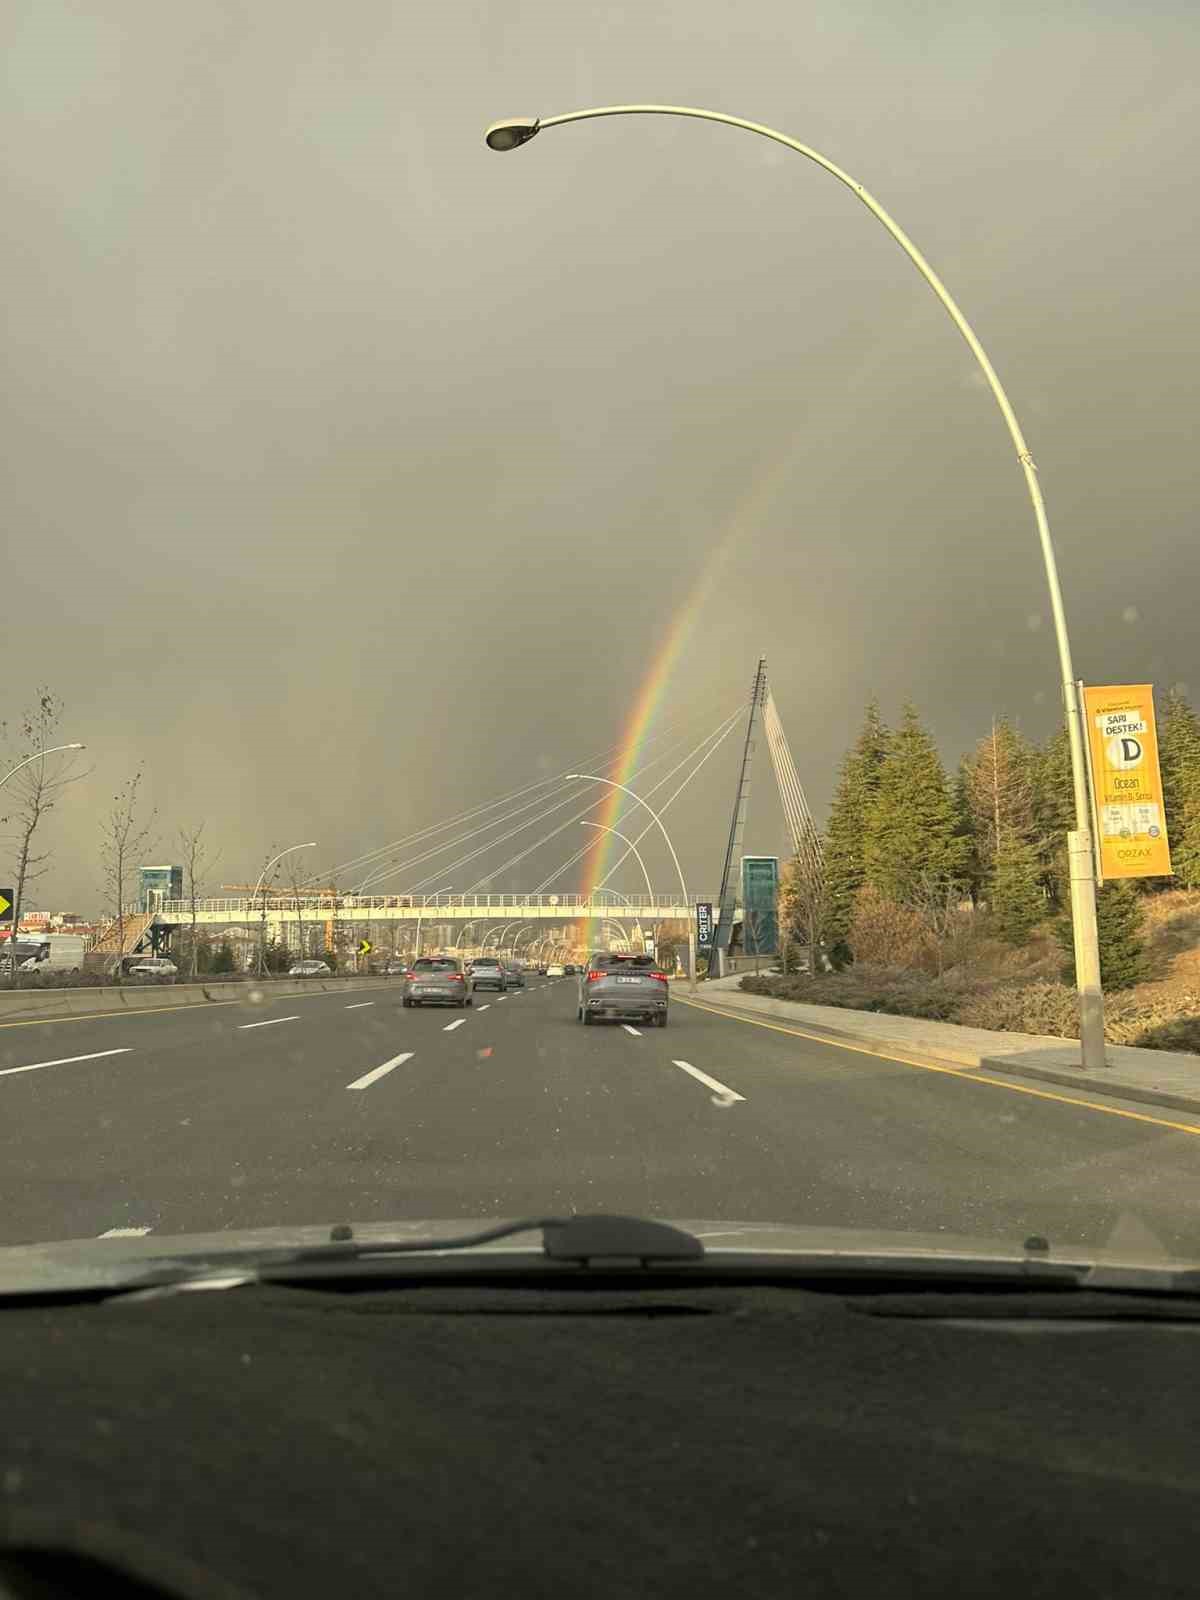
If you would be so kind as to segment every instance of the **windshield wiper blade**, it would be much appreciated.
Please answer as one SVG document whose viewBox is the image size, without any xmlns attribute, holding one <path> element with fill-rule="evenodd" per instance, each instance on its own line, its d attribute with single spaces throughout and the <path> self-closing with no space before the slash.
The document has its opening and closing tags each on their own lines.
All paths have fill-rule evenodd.
<svg viewBox="0 0 1200 1600">
<path fill-rule="evenodd" d="M 603 1262 L 636 1262 L 642 1266 L 667 1262 L 696 1262 L 706 1255 L 702 1241 L 681 1228 L 650 1219 L 603 1213 L 519 1219 L 467 1234 L 436 1238 L 355 1241 L 341 1238 L 341 1230 L 334 1229 L 329 1243 L 288 1252 L 281 1260 L 287 1264 L 355 1260 L 404 1254 L 427 1254 L 469 1250 L 521 1234 L 541 1232 L 542 1251 L 550 1260 L 581 1265 Z"/>
</svg>

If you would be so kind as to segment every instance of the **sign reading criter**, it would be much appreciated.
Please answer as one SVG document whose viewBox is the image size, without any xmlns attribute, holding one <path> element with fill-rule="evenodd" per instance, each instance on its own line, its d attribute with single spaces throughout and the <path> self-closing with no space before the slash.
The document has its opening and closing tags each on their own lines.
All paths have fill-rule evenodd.
<svg viewBox="0 0 1200 1600">
<path fill-rule="evenodd" d="M 1151 684 L 1084 688 L 1084 711 L 1089 749 L 1101 872 L 1104 879 L 1169 875 L 1172 871 L 1166 830 Z"/>
</svg>

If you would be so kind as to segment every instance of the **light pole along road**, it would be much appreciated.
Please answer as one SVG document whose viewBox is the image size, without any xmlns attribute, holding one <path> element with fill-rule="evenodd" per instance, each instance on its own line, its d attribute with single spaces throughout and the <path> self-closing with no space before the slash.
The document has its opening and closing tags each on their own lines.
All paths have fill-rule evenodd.
<svg viewBox="0 0 1200 1600">
<path fill-rule="evenodd" d="M 681 866 L 671 839 L 659 814 L 640 796 L 628 786 L 607 778 L 590 774 L 571 773 L 566 775 L 567 780 L 580 779 L 602 783 L 629 796 L 647 811 L 661 832 L 679 877 L 682 900 L 687 916 L 689 959 L 688 968 L 689 992 L 695 993 L 696 987 L 695 919 Z"/>
<path fill-rule="evenodd" d="M 303 848 L 316 848 L 316 841 L 310 841 L 285 848 L 267 862 L 263 868 L 251 899 L 251 909 L 260 888 L 264 890 L 263 894 L 258 962 L 258 975 L 262 977 L 264 969 L 266 914 L 266 901 L 267 897 L 264 881 L 268 872 L 286 855 Z"/>
<path fill-rule="evenodd" d="M 969 323 L 930 264 L 881 204 L 857 181 L 822 153 L 769 127 L 734 116 L 700 108 L 653 104 L 637 104 L 580 109 L 542 119 L 508 119 L 492 124 L 484 133 L 488 147 L 499 152 L 519 148 L 545 128 L 594 118 L 629 115 L 671 116 L 703 120 L 730 126 L 767 138 L 807 158 L 844 184 L 877 219 L 914 264 L 949 315 L 977 361 L 1002 414 L 1024 476 L 1035 519 L 1049 593 L 1060 665 L 1073 780 L 1075 827 L 1068 835 L 1073 936 L 1079 1005 L 1082 1067 L 1092 1069 L 1105 1066 L 1104 1009 L 1100 978 L 1091 805 L 1080 704 L 1054 550 L 1035 464 L 1009 399 L 987 355 Z"/>
</svg>

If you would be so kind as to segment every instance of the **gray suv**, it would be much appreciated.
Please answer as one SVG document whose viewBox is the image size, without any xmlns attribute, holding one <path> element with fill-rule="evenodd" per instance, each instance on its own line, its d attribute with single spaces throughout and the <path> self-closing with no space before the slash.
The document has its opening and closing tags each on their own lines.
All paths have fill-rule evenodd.
<svg viewBox="0 0 1200 1600">
<path fill-rule="evenodd" d="M 471 986 L 473 992 L 483 988 L 492 988 L 504 993 L 507 987 L 506 971 L 499 959 L 494 957 L 481 956 L 474 959 L 471 965 Z"/>
<path fill-rule="evenodd" d="M 669 987 L 667 975 L 659 970 L 653 956 L 596 951 L 579 972 L 577 1018 L 587 1026 L 602 1017 L 625 1022 L 636 1018 L 665 1028 L 668 1019 Z"/>
</svg>

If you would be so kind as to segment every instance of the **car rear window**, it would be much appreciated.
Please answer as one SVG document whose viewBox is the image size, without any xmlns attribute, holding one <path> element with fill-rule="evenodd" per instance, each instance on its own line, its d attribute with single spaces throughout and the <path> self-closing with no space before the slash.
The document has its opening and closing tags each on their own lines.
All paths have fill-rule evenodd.
<svg viewBox="0 0 1200 1600">
<path fill-rule="evenodd" d="M 456 960 L 452 959 L 423 958 L 414 963 L 414 970 L 435 971 L 457 971 L 458 964 Z"/>
<path fill-rule="evenodd" d="M 484 958 L 476 958 L 473 964 L 475 967 L 486 966 L 495 967 L 499 966 L 498 960 L 491 958 Z"/>
<path fill-rule="evenodd" d="M 593 957 L 593 964 L 596 968 L 619 966 L 630 966 L 652 971 L 655 966 L 654 958 L 648 955 L 615 953 L 605 952 Z"/>
</svg>

